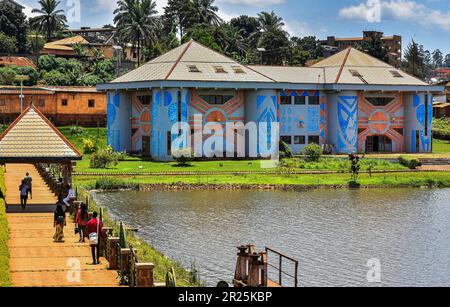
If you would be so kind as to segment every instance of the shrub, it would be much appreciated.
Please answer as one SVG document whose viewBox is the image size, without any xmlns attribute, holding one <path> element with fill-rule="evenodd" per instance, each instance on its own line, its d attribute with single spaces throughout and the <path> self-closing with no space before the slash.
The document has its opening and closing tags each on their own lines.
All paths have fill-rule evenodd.
<svg viewBox="0 0 450 307">
<path fill-rule="evenodd" d="M 107 148 L 101 149 L 91 155 L 90 160 L 90 167 L 92 168 L 103 169 L 107 168 L 111 166 L 117 166 L 118 164 L 118 154 L 115 152 L 113 150 L 109 145 Z"/>
<path fill-rule="evenodd" d="M 293 154 L 291 149 L 290 146 L 283 141 L 280 141 L 279 144 L 279 151 L 280 159 L 291 158 L 293 157 Z"/>
<path fill-rule="evenodd" d="M 128 157 L 128 155 L 126 151 L 121 151 L 123 152 L 119 152 L 117 153 L 118 161 L 125 161 Z"/>
<path fill-rule="evenodd" d="M 95 185 L 95 189 L 98 190 L 112 190 L 127 189 L 136 188 L 136 184 L 127 183 L 126 181 L 117 178 L 109 177 L 103 177 L 101 178 L 96 180 Z"/>
<path fill-rule="evenodd" d="M 309 144 L 311 145 L 307 145 L 303 150 L 303 155 L 307 156 L 307 159 L 312 162 L 319 162 L 323 152 L 321 146 L 316 144 Z"/>
<path fill-rule="evenodd" d="M 83 139 L 83 143 L 84 153 L 87 154 L 91 154 L 96 152 L 98 148 L 97 149 L 97 145 L 92 139 L 88 138 L 87 139 Z"/>
<path fill-rule="evenodd" d="M 418 159 L 414 158 L 411 159 L 406 157 L 401 156 L 399 159 L 400 164 L 401 164 L 404 166 L 409 168 L 410 169 L 415 169 L 421 165 L 420 161 Z"/>
<path fill-rule="evenodd" d="M 70 134 L 73 136 L 79 136 L 83 135 L 84 132 L 82 127 L 77 126 L 73 126 L 71 127 L 70 128 Z"/>
<path fill-rule="evenodd" d="M 194 157 L 194 154 L 191 148 L 185 148 L 187 149 L 183 149 L 177 150 L 173 152 L 173 156 L 174 158 L 177 162 L 176 166 L 179 167 L 187 167 L 191 166 L 191 163 Z"/>
</svg>

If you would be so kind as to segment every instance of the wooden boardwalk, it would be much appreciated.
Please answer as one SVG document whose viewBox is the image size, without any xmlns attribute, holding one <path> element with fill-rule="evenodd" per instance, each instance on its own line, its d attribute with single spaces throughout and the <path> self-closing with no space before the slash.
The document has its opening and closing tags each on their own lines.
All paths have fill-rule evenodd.
<svg viewBox="0 0 450 307">
<path fill-rule="evenodd" d="M 46 183 L 39 174 L 34 165 L 28 164 L 6 164 L 5 181 L 6 189 L 7 189 L 5 201 L 8 206 L 16 206 L 20 205 L 20 197 L 19 186 L 28 171 L 33 179 L 32 183 L 33 199 L 28 198 L 28 206 L 31 207 L 36 206 L 55 205 L 57 201 L 57 197 L 51 191 Z"/>
<path fill-rule="evenodd" d="M 56 199 L 32 165 L 14 164 L 8 164 L 5 176 L 8 191 L 6 196 L 8 205 L 16 205 L 20 203 L 18 196 L 18 185 L 27 171 L 33 176 L 33 199 L 27 211 L 15 213 L 8 213 L 7 217 L 10 234 L 8 245 L 10 256 L 10 272 L 13 286 L 20 287 L 107 287 L 118 286 L 117 272 L 107 270 L 108 263 L 106 259 L 101 258 L 101 264 L 96 266 L 92 265 L 91 250 L 88 243 L 78 243 L 79 237 L 73 233 L 75 224 L 68 218 L 64 233 L 65 237 L 65 243 L 53 243 L 53 212 L 41 213 L 31 213 L 33 207 L 56 203 Z"/>
</svg>

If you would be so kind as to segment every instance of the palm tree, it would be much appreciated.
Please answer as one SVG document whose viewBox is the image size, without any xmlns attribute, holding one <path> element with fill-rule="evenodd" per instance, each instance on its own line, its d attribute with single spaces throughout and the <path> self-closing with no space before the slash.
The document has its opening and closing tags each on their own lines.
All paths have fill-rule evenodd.
<svg viewBox="0 0 450 307">
<path fill-rule="evenodd" d="M 118 0 L 118 7 L 114 12 L 115 16 L 114 21 L 116 25 L 118 38 L 123 42 L 128 42 L 132 44 L 133 52 L 137 45 L 138 66 L 140 66 L 141 60 L 141 48 L 143 41 L 147 42 L 150 45 L 154 44 L 157 39 L 157 35 L 156 31 L 157 27 L 158 19 L 157 20 L 156 2 L 149 0 Z"/>
<path fill-rule="evenodd" d="M 30 19 L 31 25 L 35 27 L 39 32 L 45 31 L 46 35 L 47 42 L 51 40 L 53 33 L 58 30 L 65 28 L 66 26 L 67 19 L 64 13 L 64 10 L 57 9 L 60 4 L 60 1 L 54 0 L 38 0 L 41 7 L 40 9 L 33 9 L 31 13 L 39 14 L 39 15 Z"/>
<path fill-rule="evenodd" d="M 217 15 L 218 7 L 213 5 L 215 0 L 192 0 L 192 7 L 194 15 L 194 19 L 199 23 L 209 24 L 214 26 L 218 26 L 222 23 L 222 19 Z"/>
<path fill-rule="evenodd" d="M 258 14 L 258 20 L 260 24 L 260 26 L 263 32 L 278 31 L 282 31 L 284 32 L 283 28 L 285 24 L 282 18 L 276 15 L 274 11 L 270 13 L 266 12 L 262 12 Z"/>
</svg>

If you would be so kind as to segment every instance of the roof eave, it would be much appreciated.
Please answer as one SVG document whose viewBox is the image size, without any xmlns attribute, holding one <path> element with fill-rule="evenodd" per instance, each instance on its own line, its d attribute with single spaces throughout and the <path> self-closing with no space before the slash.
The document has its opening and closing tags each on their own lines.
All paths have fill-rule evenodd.
<svg viewBox="0 0 450 307">
<path fill-rule="evenodd" d="M 444 86 L 422 85 L 399 85 L 377 84 L 325 84 L 325 90 L 339 91 L 346 90 L 374 91 L 394 91 L 417 92 L 430 92 L 439 93 L 444 92 L 445 88 Z"/>
</svg>

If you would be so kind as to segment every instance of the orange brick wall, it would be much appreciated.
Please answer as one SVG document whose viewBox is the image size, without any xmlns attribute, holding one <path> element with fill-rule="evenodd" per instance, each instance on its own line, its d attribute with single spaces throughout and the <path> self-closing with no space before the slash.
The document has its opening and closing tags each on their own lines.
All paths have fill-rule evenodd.
<svg viewBox="0 0 450 307">
<path fill-rule="evenodd" d="M 32 104 L 40 110 L 51 120 L 58 125 L 68 125 L 95 126 L 106 126 L 107 99 L 105 93 L 86 93 L 80 92 L 76 93 L 66 92 L 58 92 L 54 94 L 27 94 L 25 91 L 24 105 L 24 109 L 28 107 Z M 0 94 L 0 101 L 5 100 L 5 105 L 0 107 L 0 124 L 7 124 L 11 122 L 20 115 L 20 99 L 18 94 Z M 89 109 L 88 102 L 91 99 L 95 100 L 95 106 Z M 63 99 L 67 99 L 67 106 L 62 105 Z"/>
</svg>

